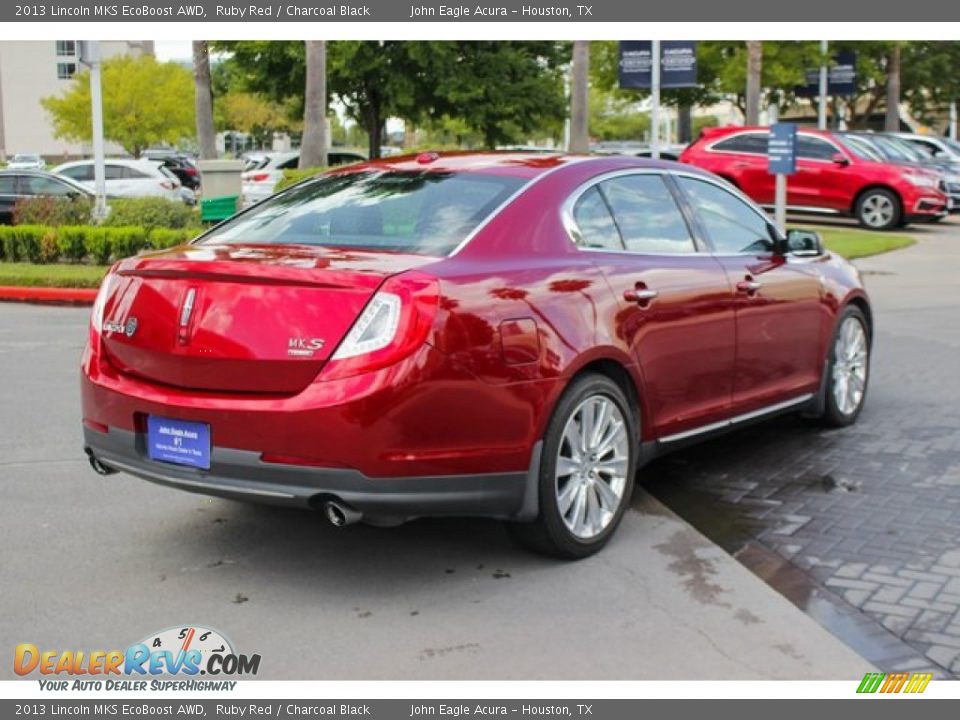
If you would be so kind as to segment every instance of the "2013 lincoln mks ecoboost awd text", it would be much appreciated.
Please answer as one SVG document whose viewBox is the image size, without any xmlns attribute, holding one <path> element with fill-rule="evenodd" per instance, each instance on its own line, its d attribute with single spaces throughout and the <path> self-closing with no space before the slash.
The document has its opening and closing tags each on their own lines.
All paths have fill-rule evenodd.
<svg viewBox="0 0 960 720">
<path fill-rule="evenodd" d="M 107 275 L 93 310 L 82 375 L 84 438 L 92 465 L 101 472 L 121 471 L 173 487 L 232 498 L 315 507 L 338 526 L 360 520 L 384 525 L 422 516 L 480 515 L 508 520 L 519 539 L 540 550 L 565 557 L 585 556 L 604 546 L 625 512 L 639 465 L 658 453 L 780 411 L 799 411 L 837 427 L 854 422 L 864 401 L 869 365 L 872 313 L 856 269 L 822 247 L 816 234 L 794 230 L 782 237 L 761 210 L 728 183 L 690 166 L 626 157 L 594 158 L 536 154 L 427 154 L 342 168 L 287 189 L 209 231 L 188 245 L 122 260 Z"/>
</svg>

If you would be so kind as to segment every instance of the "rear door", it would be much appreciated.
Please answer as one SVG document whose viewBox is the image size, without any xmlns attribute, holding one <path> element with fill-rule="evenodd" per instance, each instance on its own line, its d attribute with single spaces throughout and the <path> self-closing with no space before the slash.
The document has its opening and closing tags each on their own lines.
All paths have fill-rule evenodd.
<svg viewBox="0 0 960 720">
<path fill-rule="evenodd" d="M 0 175 L 0 223 L 12 223 L 13 210 L 17 200 L 17 182 L 18 176 L 11 174 Z"/>
<path fill-rule="evenodd" d="M 707 253 L 701 253 L 667 180 L 659 173 L 639 172 L 608 177 L 581 192 L 572 207 L 572 219 L 579 230 L 578 245 L 592 254 L 596 265 L 603 271 L 619 303 L 614 332 L 629 345 L 644 377 L 644 400 L 649 414 L 646 420 L 661 438 L 711 422 L 725 415 L 730 407 L 734 361 L 734 319 L 731 290 L 723 267 Z"/>
<path fill-rule="evenodd" d="M 713 248 L 715 258 L 723 267 L 736 294 L 736 369 L 733 386 L 733 402 L 738 414 L 796 398 L 812 391 L 819 385 L 822 354 L 820 349 L 823 314 L 820 279 L 813 264 L 778 252 L 776 231 L 764 214 L 721 184 L 708 179 L 683 176 L 676 178 Z"/>
<path fill-rule="evenodd" d="M 736 134 L 712 144 L 707 152 L 711 154 L 710 170 L 723 177 L 732 179 L 741 190 L 759 204 L 769 204 L 774 202 L 775 188 L 775 179 L 768 171 L 767 147 L 769 135 L 768 131 L 750 131 Z"/>
</svg>

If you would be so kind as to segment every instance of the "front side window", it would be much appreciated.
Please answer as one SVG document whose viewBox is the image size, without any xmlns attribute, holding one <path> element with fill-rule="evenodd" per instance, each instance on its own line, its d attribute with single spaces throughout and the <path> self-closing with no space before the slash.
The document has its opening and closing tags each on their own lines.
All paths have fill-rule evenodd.
<svg viewBox="0 0 960 720">
<path fill-rule="evenodd" d="M 292 187 L 218 227 L 199 241 L 205 243 L 305 244 L 332 247 L 352 247 L 431 255 L 448 255 L 505 201 L 525 184 L 526 179 L 496 175 L 434 171 L 363 171 L 323 177 Z"/>
<path fill-rule="evenodd" d="M 797 138 L 797 157 L 803 159 L 829 161 L 839 152 L 832 144 L 818 138 L 801 134 Z"/>
<path fill-rule="evenodd" d="M 54 179 L 40 176 L 24 176 L 21 180 L 21 193 L 25 195 L 54 196 L 67 196 L 72 195 L 75 191 L 67 185 Z"/>
<path fill-rule="evenodd" d="M 581 247 L 619 251 L 624 250 L 619 232 L 611 214 L 608 205 L 595 185 L 585 192 L 578 200 L 574 209 L 573 214 L 579 233 L 577 244 Z"/>
<path fill-rule="evenodd" d="M 627 251 L 658 254 L 667 254 L 695 252 L 695 247 L 687 225 L 671 193 L 659 175 L 631 175 L 611 179 L 601 183 L 600 188 L 610 207 Z"/>
<path fill-rule="evenodd" d="M 0 175 L 0 195 L 16 195 L 16 184 L 17 176 L 13 175 Z"/>
<path fill-rule="evenodd" d="M 717 253 L 723 254 L 768 253 L 775 249 L 773 232 L 769 223 L 757 210 L 736 196 L 712 183 L 685 177 L 678 177 L 677 182 L 688 195 Z"/>
</svg>

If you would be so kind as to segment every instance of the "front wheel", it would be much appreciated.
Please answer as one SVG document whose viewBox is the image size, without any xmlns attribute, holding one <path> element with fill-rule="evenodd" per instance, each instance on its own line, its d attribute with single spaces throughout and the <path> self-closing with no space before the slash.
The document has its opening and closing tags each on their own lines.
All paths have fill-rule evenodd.
<svg viewBox="0 0 960 720">
<path fill-rule="evenodd" d="M 855 422 L 865 401 L 870 363 L 870 339 L 865 317 L 860 309 L 854 306 L 847 306 L 841 314 L 828 355 L 827 383 L 822 422 L 830 427 L 843 427 Z"/>
<path fill-rule="evenodd" d="M 866 191 L 856 202 L 855 215 L 861 226 L 873 230 L 888 230 L 896 227 L 901 223 L 902 211 L 899 197 L 891 191 L 879 188 Z"/>
<path fill-rule="evenodd" d="M 582 558 L 594 554 L 606 544 L 618 525 L 630 500 L 636 468 L 638 438 L 636 414 L 621 388 L 606 376 L 591 373 L 575 380 L 562 397 L 550 421 L 544 440 L 539 479 L 539 516 L 533 523 L 511 523 L 511 530 L 521 544 L 544 554 L 570 559 Z"/>
</svg>

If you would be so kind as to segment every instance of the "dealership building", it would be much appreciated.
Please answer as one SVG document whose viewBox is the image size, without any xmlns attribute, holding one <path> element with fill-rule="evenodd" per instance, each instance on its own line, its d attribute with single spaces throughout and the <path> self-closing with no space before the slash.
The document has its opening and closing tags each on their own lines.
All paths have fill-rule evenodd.
<svg viewBox="0 0 960 720">
<path fill-rule="evenodd" d="M 52 120 L 40 103 L 41 98 L 61 94 L 68 86 L 71 78 L 82 69 L 79 59 L 79 42 L 74 40 L 45 41 L 0 41 L 0 161 L 5 161 L 17 153 L 39 153 L 50 162 L 91 154 L 89 143 L 68 141 L 54 137 Z M 100 45 L 102 58 L 124 55 L 137 56 L 154 53 L 153 41 L 102 41 Z M 120 148 L 108 145 L 107 152 L 121 152 Z"/>
</svg>

